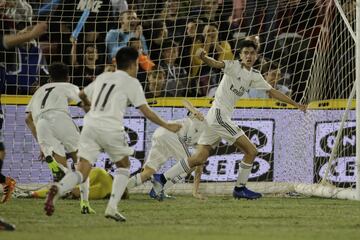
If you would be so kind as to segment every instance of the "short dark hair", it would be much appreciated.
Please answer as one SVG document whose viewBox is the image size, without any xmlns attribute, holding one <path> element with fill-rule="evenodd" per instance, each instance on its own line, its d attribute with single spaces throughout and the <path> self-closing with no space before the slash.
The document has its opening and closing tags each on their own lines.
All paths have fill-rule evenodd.
<svg viewBox="0 0 360 240">
<path fill-rule="evenodd" d="M 64 82 L 68 80 L 69 73 L 68 66 L 61 62 L 53 62 L 49 67 L 49 71 L 50 77 L 52 82 Z"/>
<path fill-rule="evenodd" d="M 255 42 L 250 40 L 242 40 L 239 44 L 238 48 L 240 53 L 241 53 L 243 48 L 248 47 L 248 48 L 251 47 L 255 49 L 256 52 L 258 50 L 257 46 Z"/>
<path fill-rule="evenodd" d="M 129 46 L 130 47 L 132 43 L 132 42 L 139 41 L 140 41 L 140 38 L 134 37 L 133 37 L 129 39 L 127 46 Z"/>
<path fill-rule="evenodd" d="M 136 63 L 137 58 L 138 60 L 139 55 L 137 50 L 131 47 L 124 47 L 119 50 L 118 51 L 116 55 L 116 61 L 117 69 L 119 69 L 123 70 L 128 69 L 131 65 L 132 64 Z"/>
</svg>

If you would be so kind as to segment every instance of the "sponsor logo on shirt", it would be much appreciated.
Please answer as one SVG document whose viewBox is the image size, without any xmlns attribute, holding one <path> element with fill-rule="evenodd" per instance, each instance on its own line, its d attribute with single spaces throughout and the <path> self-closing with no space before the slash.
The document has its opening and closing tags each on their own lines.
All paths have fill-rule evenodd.
<svg viewBox="0 0 360 240">
<path fill-rule="evenodd" d="M 233 83 L 230 88 L 231 91 L 235 94 L 240 97 L 245 93 L 246 89 L 242 86 L 241 85 L 239 89 L 236 89 L 233 85 Z"/>
</svg>

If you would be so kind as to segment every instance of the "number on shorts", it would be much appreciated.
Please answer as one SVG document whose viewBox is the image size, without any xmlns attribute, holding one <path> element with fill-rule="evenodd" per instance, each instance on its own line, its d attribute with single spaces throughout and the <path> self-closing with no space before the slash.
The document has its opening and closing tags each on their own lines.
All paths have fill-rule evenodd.
<svg viewBox="0 0 360 240">
<path fill-rule="evenodd" d="M 51 88 L 47 88 L 45 89 L 46 93 L 42 101 L 41 105 L 41 109 L 43 109 L 45 107 L 46 103 L 47 100 L 50 93 L 55 87 L 49 87 Z"/>
</svg>

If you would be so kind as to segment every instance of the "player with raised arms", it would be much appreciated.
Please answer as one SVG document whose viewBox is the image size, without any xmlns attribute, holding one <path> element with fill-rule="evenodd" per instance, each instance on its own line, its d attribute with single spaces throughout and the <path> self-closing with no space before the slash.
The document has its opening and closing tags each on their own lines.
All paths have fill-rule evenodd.
<svg viewBox="0 0 360 240">
<path fill-rule="evenodd" d="M 173 132 L 177 132 L 182 126 L 177 123 L 167 123 L 154 112 L 151 109 L 147 104 L 141 84 L 136 78 L 138 70 L 138 52 L 134 48 L 124 47 L 119 50 L 116 55 L 117 72 L 106 72 L 98 76 L 95 81 L 82 90 L 79 95 L 85 105 L 91 105 L 90 111 L 84 116 L 84 123 L 80 138 L 79 149 L 78 155 L 80 158 L 76 171 L 67 173 L 65 177 L 57 184 L 52 185 L 47 196 L 44 209 L 49 216 L 53 214 L 55 200 L 69 191 L 75 186 L 87 179 L 92 166 L 101 150 L 107 153 L 116 166 L 113 183 L 111 196 L 105 211 L 105 217 L 118 221 L 126 221 L 125 217 L 119 213 L 117 207 L 121 197 L 128 183 L 130 172 L 129 168 L 130 166 L 129 156 L 133 154 L 134 150 L 128 146 L 126 134 L 124 127 L 123 120 L 128 103 L 139 109 L 149 120 Z"/>
<path fill-rule="evenodd" d="M 252 69 L 257 57 L 257 47 L 253 41 L 243 40 L 240 44 L 240 60 L 230 60 L 218 61 L 207 56 L 204 49 L 199 49 L 196 53 L 204 63 L 214 68 L 223 69 L 224 75 L 215 93 L 215 98 L 206 118 L 208 124 L 208 128 L 204 130 L 198 142 L 198 147 L 196 153 L 190 157 L 182 159 L 165 173 L 155 178 L 156 186 L 154 189 L 157 194 L 163 195 L 163 189 L 166 183 L 185 173 L 190 173 L 194 167 L 204 164 L 207 160 L 210 154 L 211 150 L 217 146 L 221 139 L 225 139 L 229 145 L 233 145 L 244 153 L 244 157 L 239 166 L 238 178 L 233 191 L 233 198 L 257 199 L 263 196 L 259 193 L 249 190 L 246 186 L 255 158 L 258 152 L 255 146 L 244 133 L 231 119 L 232 113 L 237 102 L 250 88 L 263 89 L 268 91 L 270 97 L 274 98 L 292 105 L 305 112 L 307 106 L 297 103 L 287 96 L 270 86 L 264 79 L 258 70 Z"/>
</svg>

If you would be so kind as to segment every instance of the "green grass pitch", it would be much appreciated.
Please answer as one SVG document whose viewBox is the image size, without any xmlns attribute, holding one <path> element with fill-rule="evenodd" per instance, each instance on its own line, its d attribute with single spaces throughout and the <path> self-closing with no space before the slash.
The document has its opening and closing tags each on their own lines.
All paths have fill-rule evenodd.
<svg viewBox="0 0 360 240">
<path fill-rule="evenodd" d="M 185 240 L 200 239 L 212 240 L 235 239 L 250 239 L 254 240 L 277 239 L 318 239 L 360 239 L 360 202 L 353 201 L 312 198 L 288 198 L 266 197 L 256 201 L 234 200 L 230 196 L 218 197 L 210 197 L 205 201 L 197 200 L 187 196 L 177 196 L 177 200 L 170 200 L 159 202 L 150 199 L 145 195 L 132 195 L 130 200 L 120 201 L 119 210 L 128 218 L 126 223 L 118 223 L 105 218 L 103 214 L 108 200 L 92 201 L 91 205 L 98 213 L 94 215 L 80 215 L 79 200 L 58 200 L 55 213 L 52 217 L 46 216 L 43 211 L 43 200 L 25 199 L 13 199 L 8 203 L 0 206 L 0 217 L 16 225 L 16 230 L 12 232 L 0 232 L 0 240 L 18 239 L 25 240 L 66 240 L 70 239 L 83 240 L 97 239 L 101 240 L 116 239 L 154 239 L 158 240 L 179 239 Z"/>
</svg>

